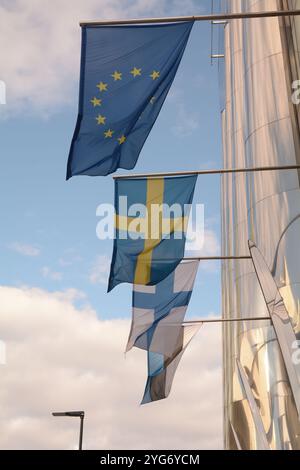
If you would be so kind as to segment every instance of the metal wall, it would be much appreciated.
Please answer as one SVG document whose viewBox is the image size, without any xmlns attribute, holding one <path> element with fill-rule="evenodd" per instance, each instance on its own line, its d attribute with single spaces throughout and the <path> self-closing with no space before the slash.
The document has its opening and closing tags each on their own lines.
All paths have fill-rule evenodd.
<svg viewBox="0 0 300 470">
<path fill-rule="evenodd" d="M 289 25 L 293 38 L 287 35 L 286 19 L 268 18 L 230 21 L 225 28 L 225 108 L 222 114 L 224 161 L 224 168 L 298 164 L 299 154 L 299 130 L 297 120 L 297 110 L 291 102 L 291 78 L 295 73 L 295 65 L 291 64 L 292 53 L 300 56 L 294 39 L 300 38 L 300 26 L 297 31 L 295 24 Z M 228 324 L 223 329 L 224 385 L 224 416 L 225 448 L 230 449 L 300 449 L 300 429 L 298 417 L 277 339 L 270 321 L 255 321 L 255 317 L 269 316 L 251 260 L 223 262 L 222 270 L 223 316 L 227 318 L 253 317 L 254 321 Z M 300 332 L 300 202 L 299 175 L 298 170 L 228 175 L 222 178 L 222 247 L 224 256 L 235 256 L 248 254 L 248 239 L 255 242 L 265 258 L 283 297 L 296 333 Z M 283 6 L 276 0 L 231 0 L 228 4 L 231 12 L 274 10 Z M 291 40 L 294 48 L 291 52 Z"/>
</svg>

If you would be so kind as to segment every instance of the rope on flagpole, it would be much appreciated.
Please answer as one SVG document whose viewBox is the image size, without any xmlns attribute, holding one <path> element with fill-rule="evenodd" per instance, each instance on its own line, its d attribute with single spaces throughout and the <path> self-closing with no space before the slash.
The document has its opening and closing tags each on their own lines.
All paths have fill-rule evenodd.
<svg viewBox="0 0 300 470">
<path fill-rule="evenodd" d="M 214 21 L 231 20 L 240 19 L 263 18 L 275 17 L 294 16 L 300 16 L 300 9 L 294 9 L 296 10 L 280 11 L 247 12 L 220 14 L 201 15 L 188 16 L 157 18 L 124 19 L 118 20 L 87 21 L 81 21 L 79 26 L 104 26 L 125 25 L 140 24 L 163 23 L 183 22 L 192 21 Z"/>
</svg>

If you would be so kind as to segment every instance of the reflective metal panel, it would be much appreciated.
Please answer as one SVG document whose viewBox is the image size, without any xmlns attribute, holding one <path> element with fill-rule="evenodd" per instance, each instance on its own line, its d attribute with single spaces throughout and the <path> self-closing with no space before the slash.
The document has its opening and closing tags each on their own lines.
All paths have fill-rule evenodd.
<svg viewBox="0 0 300 470">
<path fill-rule="evenodd" d="M 240 378 L 242 388 L 245 394 L 252 416 L 254 424 L 256 429 L 257 441 L 257 446 L 256 446 L 258 450 L 270 450 L 270 449 L 261 416 L 260 411 L 257 405 L 250 385 L 248 379 L 247 375 L 244 369 L 239 360 L 237 360 L 236 363 Z"/>
<path fill-rule="evenodd" d="M 300 373 L 299 364 L 293 363 L 293 355 L 295 347 L 297 343 L 295 332 L 294 332 L 288 312 L 284 304 L 283 299 L 279 292 L 273 277 L 260 252 L 253 242 L 249 242 L 249 246 L 255 269 L 270 315 L 276 335 L 293 394 L 299 418 L 300 414 Z"/>
<path fill-rule="evenodd" d="M 290 59 L 282 33 L 282 22 L 277 18 L 230 21 L 225 28 L 225 107 L 222 117 L 223 131 L 224 167 L 272 166 L 298 163 L 298 145 L 296 132 L 295 115 L 291 106 L 291 88 L 285 66 Z M 279 343 L 271 322 L 255 322 L 255 316 L 268 316 L 268 311 L 252 261 L 225 261 L 222 267 L 223 299 L 223 314 L 225 318 L 253 317 L 253 322 L 242 322 L 225 325 L 223 330 L 224 374 L 225 448 L 237 448 L 234 430 L 242 449 L 256 449 L 260 447 L 261 435 L 254 421 L 249 400 L 241 390 L 236 362 L 237 358 L 248 378 L 249 384 L 261 417 L 266 438 L 271 449 L 300 449 L 300 428 L 296 406 Z M 248 252 L 248 239 L 253 240 L 260 251 L 284 301 L 296 337 L 300 330 L 300 252 L 298 248 L 300 236 L 300 191 L 298 170 L 228 175 L 222 178 L 222 239 L 223 255 L 230 256 Z M 228 4 L 228 10 L 235 11 L 276 10 L 280 5 L 276 0 L 231 0 Z"/>
</svg>

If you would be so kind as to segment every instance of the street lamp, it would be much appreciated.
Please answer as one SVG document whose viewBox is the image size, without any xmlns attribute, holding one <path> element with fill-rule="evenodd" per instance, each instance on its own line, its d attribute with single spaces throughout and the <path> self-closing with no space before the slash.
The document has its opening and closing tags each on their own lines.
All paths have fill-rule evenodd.
<svg viewBox="0 0 300 470">
<path fill-rule="evenodd" d="M 83 426 L 84 418 L 85 414 L 84 411 L 70 411 L 68 412 L 54 412 L 51 414 L 55 417 L 79 417 L 80 419 L 80 425 L 79 444 L 79 450 L 82 450 L 83 430 Z"/>
</svg>

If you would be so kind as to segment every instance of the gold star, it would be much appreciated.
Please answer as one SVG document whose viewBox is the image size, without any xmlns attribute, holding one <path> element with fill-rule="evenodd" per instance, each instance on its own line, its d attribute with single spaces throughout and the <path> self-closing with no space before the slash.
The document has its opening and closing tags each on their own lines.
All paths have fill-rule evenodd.
<svg viewBox="0 0 300 470">
<path fill-rule="evenodd" d="M 126 141 L 126 137 L 123 135 L 119 138 L 118 139 L 120 145 L 121 145 Z"/>
<path fill-rule="evenodd" d="M 91 104 L 92 103 L 94 107 L 99 106 L 101 106 L 102 100 L 95 97 L 91 100 Z"/>
<path fill-rule="evenodd" d="M 114 81 L 117 81 L 122 79 L 122 73 L 117 71 L 116 71 L 111 75 L 114 79 Z"/>
<path fill-rule="evenodd" d="M 97 123 L 99 125 L 104 125 L 106 120 L 106 117 L 105 117 L 100 114 L 96 117 Z"/>
<path fill-rule="evenodd" d="M 107 91 L 107 88 L 108 84 L 104 83 L 102 81 L 97 84 L 97 89 L 98 87 L 100 92 L 105 91 Z"/>
<path fill-rule="evenodd" d="M 105 138 L 112 138 L 114 131 L 113 131 L 110 129 L 109 129 L 105 132 L 104 133 Z"/>
<path fill-rule="evenodd" d="M 155 80 L 160 77 L 160 73 L 161 72 L 157 71 L 154 70 L 150 76 L 153 80 Z"/>
<path fill-rule="evenodd" d="M 154 95 L 150 100 L 150 104 L 152 104 L 153 105 L 156 99 L 156 98 Z"/>
<path fill-rule="evenodd" d="M 135 67 L 129 72 L 133 75 L 134 79 L 137 76 L 141 76 L 141 70 L 142 70 L 141 68 L 139 69 Z"/>
</svg>

